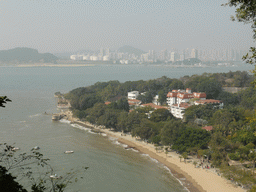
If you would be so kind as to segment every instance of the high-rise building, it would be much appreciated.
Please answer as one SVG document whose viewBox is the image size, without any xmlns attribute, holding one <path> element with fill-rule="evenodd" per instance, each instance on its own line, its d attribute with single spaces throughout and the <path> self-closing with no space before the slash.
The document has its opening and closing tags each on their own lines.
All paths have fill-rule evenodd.
<svg viewBox="0 0 256 192">
<path fill-rule="evenodd" d="M 149 59 L 154 61 L 156 59 L 156 55 L 155 50 L 149 50 L 148 55 L 149 53 Z"/>
<path fill-rule="evenodd" d="M 184 54 L 180 54 L 180 61 L 184 61 L 185 59 L 185 55 Z"/>
<path fill-rule="evenodd" d="M 198 50 L 196 49 L 192 49 L 191 54 L 191 58 L 195 58 L 198 59 Z"/>
<path fill-rule="evenodd" d="M 100 50 L 100 55 L 103 56 L 105 55 L 105 51 L 103 47 L 101 47 Z"/>
<path fill-rule="evenodd" d="M 233 49 L 231 51 L 231 59 L 232 61 L 235 60 L 235 53 Z"/>
<path fill-rule="evenodd" d="M 167 52 L 167 50 L 165 49 L 161 51 L 160 52 L 159 59 L 162 60 L 167 60 L 167 55 L 168 57 Z"/>
<path fill-rule="evenodd" d="M 178 57 L 178 54 L 175 52 L 171 52 L 171 56 L 170 60 L 174 62 L 177 61 Z"/>
<path fill-rule="evenodd" d="M 110 54 L 110 50 L 111 49 L 107 48 L 105 50 L 105 55 L 109 56 Z"/>
</svg>

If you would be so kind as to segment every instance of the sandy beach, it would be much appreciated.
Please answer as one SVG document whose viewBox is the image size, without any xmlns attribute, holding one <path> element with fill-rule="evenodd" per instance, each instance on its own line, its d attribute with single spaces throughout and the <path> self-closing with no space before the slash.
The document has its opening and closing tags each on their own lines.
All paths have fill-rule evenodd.
<svg viewBox="0 0 256 192">
<path fill-rule="evenodd" d="M 111 137 L 115 137 L 119 142 L 127 145 L 132 148 L 136 149 L 142 153 L 147 154 L 151 157 L 155 159 L 169 168 L 174 176 L 180 180 L 180 181 L 189 191 L 194 192 L 200 191 L 201 192 L 205 191 L 210 192 L 243 192 L 247 191 L 237 186 L 231 182 L 217 174 L 216 169 L 204 169 L 201 167 L 196 168 L 192 161 L 186 163 L 182 160 L 181 162 L 179 157 L 180 155 L 173 151 L 170 152 L 166 155 L 164 151 L 160 151 L 156 152 L 154 145 L 145 142 L 137 139 L 127 134 L 123 134 L 120 132 L 114 132 L 109 129 L 105 129 L 95 126 L 91 124 L 72 119 L 74 123 L 77 123 L 86 127 L 90 127 L 95 129 L 106 134 Z"/>
</svg>

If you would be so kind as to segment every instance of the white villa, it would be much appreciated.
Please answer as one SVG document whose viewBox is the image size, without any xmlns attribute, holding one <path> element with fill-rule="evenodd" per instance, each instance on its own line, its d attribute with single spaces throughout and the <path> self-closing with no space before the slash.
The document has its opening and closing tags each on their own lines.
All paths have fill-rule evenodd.
<svg viewBox="0 0 256 192">
<path fill-rule="evenodd" d="M 206 94 L 204 93 L 199 93 L 195 92 L 191 93 L 191 89 L 189 88 L 185 89 L 187 90 L 172 90 L 172 92 L 168 92 L 167 97 L 167 103 L 170 107 L 171 106 L 175 104 L 187 103 L 188 102 L 192 99 L 195 98 L 197 98 L 201 100 L 205 100 L 206 98 Z"/>
<path fill-rule="evenodd" d="M 128 92 L 128 100 L 131 99 L 137 99 L 137 98 L 139 95 L 139 91 L 130 91 L 132 92 Z"/>
<path fill-rule="evenodd" d="M 157 94 L 153 99 L 152 103 L 156 105 L 160 105 L 160 102 L 158 101 L 159 97 Z"/>
<path fill-rule="evenodd" d="M 223 107 L 223 102 L 219 101 L 220 100 L 206 99 L 206 93 L 196 92 L 194 92 L 192 93 L 190 88 L 185 89 L 187 90 L 172 90 L 172 92 L 168 92 L 167 97 L 167 103 L 170 107 L 170 111 L 176 118 L 180 118 L 183 119 L 185 109 L 186 109 L 192 105 L 192 104 L 197 105 L 201 104 L 218 103 L 219 105 L 219 107 Z M 196 98 L 197 100 L 195 101 L 191 104 L 189 104 L 189 100 Z"/>
<path fill-rule="evenodd" d="M 179 104 L 175 104 L 170 107 L 170 111 L 174 117 L 183 119 L 185 109 L 186 109 L 191 106 L 189 103 L 183 103 Z"/>
</svg>

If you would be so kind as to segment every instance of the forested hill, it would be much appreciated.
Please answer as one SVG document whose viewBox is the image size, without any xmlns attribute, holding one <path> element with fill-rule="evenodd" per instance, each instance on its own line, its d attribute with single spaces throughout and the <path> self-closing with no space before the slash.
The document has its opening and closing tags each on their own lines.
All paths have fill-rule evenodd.
<svg viewBox="0 0 256 192">
<path fill-rule="evenodd" d="M 1 50 L 0 53 L 0 62 L 3 63 L 34 63 L 39 62 L 50 63 L 54 63 L 59 58 L 49 53 L 38 53 L 38 50 L 30 48 L 19 48 L 21 47 L 7 50 Z"/>
<path fill-rule="evenodd" d="M 166 96 L 168 92 L 174 89 L 178 89 L 191 88 L 195 92 L 205 92 L 207 95 L 207 99 L 218 99 L 223 101 L 225 105 L 232 104 L 236 104 L 240 101 L 245 100 L 239 96 L 241 95 L 228 93 L 223 91 L 223 87 L 249 87 L 251 86 L 250 82 L 254 79 L 253 75 L 249 75 L 246 71 L 242 72 L 240 71 L 232 72 L 231 71 L 227 73 L 213 73 L 215 74 L 206 73 L 202 75 L 185 76 L 179 79 L 173 79 L 165 77 L 166 76 L 160 78 L 146 81 L 141 80 L 137 81 L 128 81 L 124 83 L 121 83 L 117 81 L 99 82 L 91 86 L 87 87 L 78 88 L 71 91 L 66 95 L 71 99 L 73 104 L 72 106 L 77 109 L 83 110 L 87 109 L 88 106 L 91 107 L 97 102 L 102 101 L 112 101 L 117 99 L 121 97 L 127 97 L 127 92 L 135 90 L 139 91 L 141 93 L 145 92 L 145 94 L 138 97 L 144 103 L 150 103 L 155 95 L 159 95 L 159 101 L 164 105 L 166 101 Z M 251 104 L 245 104 L 249 106 Z"/>
</svg>

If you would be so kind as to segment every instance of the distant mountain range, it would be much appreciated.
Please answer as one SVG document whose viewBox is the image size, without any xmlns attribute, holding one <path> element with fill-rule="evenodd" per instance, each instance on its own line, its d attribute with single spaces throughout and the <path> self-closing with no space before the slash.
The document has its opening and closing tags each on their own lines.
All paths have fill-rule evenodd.
<svg viewBox="0 0 256 192">
<path fill-rule="evenodd" d="M 30 48 L 21 47 L 17 47 L 17 48 L 6 50 L 0 50 L 0 63 L 55 63 L 59 58 L 62 59 L 69 59 L 70 55 L 75 54 L 77 54 L 75 52 L 69 53 L 70 52 L 57 53 L 54 55 L 50 53 L 39 53 L 38 50 Z M 138 49 L 131 46 L 126 45 L 120 48 L 116 51 L 131 54 L 135 54 L 133 55 L 139 56 L 144 53 L 146 53 L 142 50 Z M 82 52 L 93 53 L 93 51 L 89 50 L 79 51 Z"/>
<path fill-rule="evenodd" d="M 3 63 L 34 63 L 38 62 L 47 63 L 52 63 L 56 62 L 57 59 L 58 61 L 58 57 L 50 53 L 38 53 L 38 50 L 30 48 L 23 48 L 19 47 L 17 48 L 6 50 L 1 50 L 0 53 L 0 62 Z"/>
<path fill-rule="evenodd" d="M 137 48 L 135 48 L 131 46 L 126 45 L 118 49 L 118 52 L 128 53 L 131 54 L 136 54 L 134 55 L 140 56 L 142 54 L 146 53 L 146 52 Z"/>
</svg>

